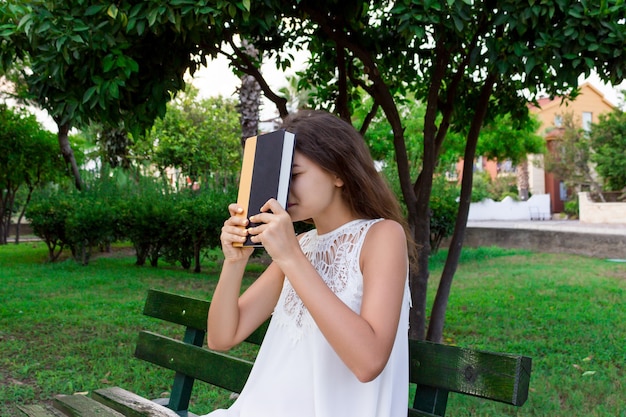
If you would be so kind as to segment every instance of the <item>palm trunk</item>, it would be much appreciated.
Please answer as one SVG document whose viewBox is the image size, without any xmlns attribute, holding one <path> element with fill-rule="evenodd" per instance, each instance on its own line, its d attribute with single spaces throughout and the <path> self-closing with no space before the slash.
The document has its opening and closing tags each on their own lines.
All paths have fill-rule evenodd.
<svg viewBox="0 0 626 417">
<path fill-rule="evenodd" d="M 257 136 L 259 128 L 259 118 L 261 98 L 261 89 L 260 85 L 252 75 L 245 74 L 241 79 L 241 86 L 239 90 L 239 95 L 240 103 L 239 108 L 242 133 L 242 144 L 248 137 Z M 245 53 L 252 59 L 256 59 L 258 55 L 258 51 L 251 44 L 244 40 L 243 45 L 245 49 Z"/>
<path fill-rule="evenodd" d="M 519 163 L 516 168 L 517 183 L 518 189 L 518 195 L 521 201 L 526 201 L 529 197 L 529 174 L 528 161 L 529 160 L 525 159 Z"/>
</svg>

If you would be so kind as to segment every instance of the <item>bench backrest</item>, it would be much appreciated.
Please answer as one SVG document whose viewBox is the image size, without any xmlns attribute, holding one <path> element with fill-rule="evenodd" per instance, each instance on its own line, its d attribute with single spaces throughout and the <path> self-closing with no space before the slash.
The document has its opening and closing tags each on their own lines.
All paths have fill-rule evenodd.
<svg viewBox="0 0 626 417">
<path fill-rule="evenodd" d="M 523 356 L 486 352 L 414 340 L 410 340 L 410 382 L 416 384 L 414 407 L 408 407 L 408 416 L 444 416 L 449 391 L 493 400 L 519 406 L 527 400 L 531 368 L 531 359 Z M 208 301 L 150 289 L 144 308 L 145 315 L 184 326 L 185 333 L 181 341 L 147 331 L 140 332 L 135 351 L 136 357 L 172 370 L 176 372 L 168 407 L 175 411 L 183 411 L 187 409 L 194 381 L 197 379 L 233 392 L 241 392 L 252 367 L 252 362 L 223 353 L 215 352 L 202 347 L 206 334 L 206 321 L 209 305 Z M 267 328 L 267 321 L 245 341 L 260 345 Z"/>
</svg>

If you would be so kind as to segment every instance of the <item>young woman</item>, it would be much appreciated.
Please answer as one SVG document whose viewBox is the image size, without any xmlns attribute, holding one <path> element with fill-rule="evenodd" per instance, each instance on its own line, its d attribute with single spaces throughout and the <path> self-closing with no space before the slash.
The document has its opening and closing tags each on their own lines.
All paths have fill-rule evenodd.
<svg viewBox="0 0 626 417">
<path fill-rule="evenodd" d="M 406 415 L 408 402 L 408 316 L 410 301 L 407 278 L 409 261 L 407 237 L 398 203 L 376 169 L 362 137 L 351 125 L 328 113 L 317 111 L 301 111 L 286 120 L 283 127 L 296 135 L 296 147 L 287 211 L 274 200 L 267 201 L 260 214 L 250 219 L 262 225 L 248 228 L 248 221 L 236 215 L 243 210 L 234 203 L 229 206 L 230 216 L 222 228 L 221 241 L 225 259 L 208 316 L 208 344 L 211 349 L 226 350 L 242 341 L 272 314 L 272 320 L 250 376 L 240 396 L 230 408 L 209 413 L 210 417 L 396 417 Z M 261 242 L 273 261 L 265 271 L 240 297 L 240 289 L 244 269 L 253 249 L 233 247 L 233 243 L 243 241 L 249 234 L 254 242 Z M 297 237 L 292 226 L 294 221 L 312 221 L 316 228 Z"/>
</svg>

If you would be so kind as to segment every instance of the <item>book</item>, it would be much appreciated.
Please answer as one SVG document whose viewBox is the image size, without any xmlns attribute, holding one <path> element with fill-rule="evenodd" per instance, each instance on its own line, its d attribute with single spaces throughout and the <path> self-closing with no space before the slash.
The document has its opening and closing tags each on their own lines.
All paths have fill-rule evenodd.
<svg viewBox="0 0 626 417">
<path fill-rule="evenodd" d="M 259 213 L 262 206 L 271 198 L 275 198 L 283 208 L 287 208 L 287 204 L 295 144 L 295 134 L 282 129 L 269 133 L 252 137 L 245 140 L 237 202 L 245 211 L 240 215 L 248 218 Z M 245 243 L 235 243 L 234 246 L 241 247 L 262 247 L 261 244 L 251 242 L 249 236 Z M 253 227 L 258 224 L 250 223 L 248 227 Z"/>
</svg>

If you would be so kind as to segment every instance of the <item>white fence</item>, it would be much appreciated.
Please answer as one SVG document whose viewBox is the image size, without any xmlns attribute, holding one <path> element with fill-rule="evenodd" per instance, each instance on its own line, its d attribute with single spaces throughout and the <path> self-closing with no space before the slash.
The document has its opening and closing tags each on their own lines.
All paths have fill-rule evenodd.
<svg viewBox="0 0 626 417">
<path fill-rule="evenodd" d="M 468 220 L 473 221 L 502 220 L 548 220 L 551 218 L 550 199 L 550 194 L 540 194 L 538 195 L 533 195 L 526 201 L 517 201 L 509 197 L 505 197 L 501 202 L 496 202 L 491 199 L 486 199 L 480 202 L 470 204 Z"/>
</svg>

